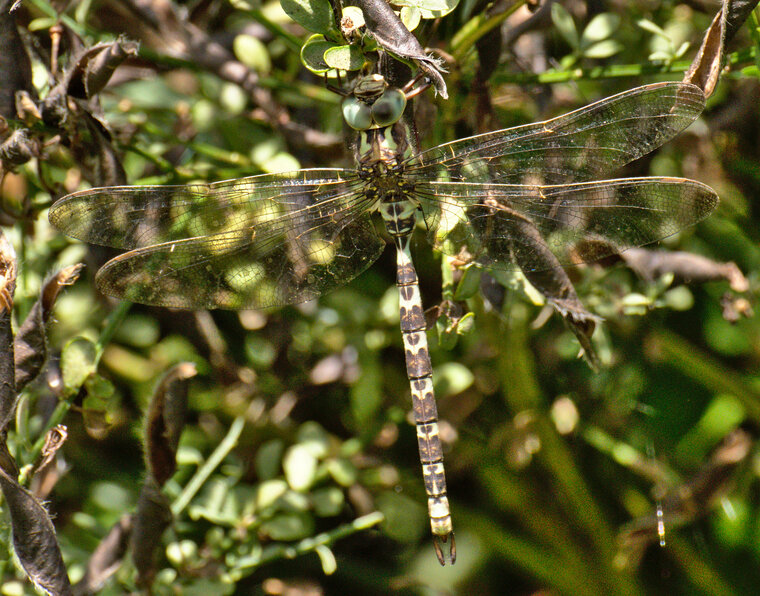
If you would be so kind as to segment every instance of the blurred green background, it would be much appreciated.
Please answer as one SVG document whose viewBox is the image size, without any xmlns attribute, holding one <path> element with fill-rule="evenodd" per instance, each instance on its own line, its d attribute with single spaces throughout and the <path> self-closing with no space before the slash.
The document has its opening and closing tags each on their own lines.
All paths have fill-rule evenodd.
<svg viewBox="0 0 760 596">
<path fill-rule="evenodd" d="M 145 410 L 158 381 L 175 363 L 193 361 L 199 374 L 190 383 L 188 423 L 180 440 L 177 472 L 164 487 L 176 517 L 158 552 L 155 594 L 754 594 L 760 584 L 760 461 L 754 444 L 760 420 L 760 321 L 755 313 L 760 257 L 758 247 L 760 179 L 760 98 L 757 21 L 752 17 L 728 47 L 730 65 L 702 117 L 679 138 L 620 172 L 619 176 L 672 175 L 698 179 L 717 190 L 722 203 L 709 219 L 658 246 L 737 265 L 732 278 L 685 284 L 670 274 L 646 281 L 619 262 L 579 267 L 570 273 L 585 307 L 605 319 L 592 340 L 604 366 L 596 373 L 578 356 L 579 344 L 557 315 L 517 278 L 481 279 L 481 290 L 456 303 L 476 316 L 472 330 L 441 343 L 434 325 L 429 332 L 458 555 L 456 566 L 439 567 L 431 544 L 398 323 L 394 254 L 390 249 L 358 280 L 314 302 L 269 312 L 178 312 L 133 305 L 106 344 L 97 370 L 107 389 L 79 393 L 64 419 L 70 435 L 58 458 L 59 476 L 47 499 L 71 578 L 76 582 L 97 544 L 121 515 L 133 511 L 146 469 L 141 447 Z M 303 129 L 288 133 L 240 87 L 175 49 L 181 28 L 166 17 L 157 34 L 110 3 L 83 3 L 60 9 L 38 0 L 23 7 L 17 24 L 48 50 L 57 10 L 91 43 L 124 32 L 141 42 L 140 55 L 122 66 L 98 99 L 130 184 L 212 181 L 304 167 L 347 166 L 338 98 L 300 64 L 297 44 L 309 37 L 274 4 L 204 1 L 168 7 L 259 74 L 257 85 Z M 475 133 L 488 117 L 493 129 L 542 120 L 646 82 L 681 79 L 714 15 L 712 4 L 651 2 L 562 2 L 565 13 L 547 10 L 535 19 L 524 7 L 496 23 L 500 40 L 477 26 L 499 16 L 498 8 L 465 1 L 440 20 L 423 22 L 418 37 L 450 55 L 447 102 L 427 91 L 418 101 L 417 118 L 424 148 Z M 97 341 L 115 304 L 97 293 L 91 280 L 110 253 L 61 237 L 47 224 L 46 209 L 53 199 L 82 187 L 81 169 L 66 148 L 52 140 L 48 152 L 6 174 L 0 191 L 4 226 L 20 257 L 15 316 L 21 321 L 49 270 L 84 260 L 89 265 L 81 280 L 59 299 L 49 331 L 52 362 L 76 336 Z M 44 379 L 24 391 L 22 415 L 8 438 L 21 462 L 56 404 Z M 413 246 L 425 305 L 434 319 L 451 263 L 430 249 L 421 230 Z M 13 563 L 7 530 L 0 553 L 1 594 L 33 593 Z M 484 39 L 502 49 L 486 84 L 475 75 L 483 67 L 473 43 Z M 136 589 L 134 570 L 127 561 L 99 593 L 117 594 Z M 51 87 L 47 63 L 32 59 L 35 89 L 43 96 Z M 600 13 L 608 33 L 591 35 L 604 46 L 580 42 L 585 27 Z M 217 454 L 207 478 L 197 474 Z M 319 144 L 303 131 L 320 132 Z"/>
</svg>

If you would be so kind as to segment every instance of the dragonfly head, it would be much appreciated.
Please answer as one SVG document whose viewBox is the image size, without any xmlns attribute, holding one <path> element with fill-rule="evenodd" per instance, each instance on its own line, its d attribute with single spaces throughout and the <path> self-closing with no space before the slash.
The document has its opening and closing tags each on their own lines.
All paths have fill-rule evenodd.
<svg viewBox="0 0 760 596">
<path fill-rule="evenodd" d="M 348 125 L 355 130 L 366 130 L 391 126 L 399 120 L 405 109 L 407 100 L 404 92 L 396 88 L 390 88 L 382 75 L 369 75 L 358 82 L 351 95 L 342 102 L 342 113 Z"/>
</svg>

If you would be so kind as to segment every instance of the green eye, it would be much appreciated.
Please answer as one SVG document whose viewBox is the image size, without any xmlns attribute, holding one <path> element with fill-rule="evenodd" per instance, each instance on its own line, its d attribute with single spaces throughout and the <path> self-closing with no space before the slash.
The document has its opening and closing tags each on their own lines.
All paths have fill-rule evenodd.
<svg viewBox="0 0 760 596">
<path fill-rule="evenodd" d="M 406 104 L 406 98 L 404 93 L 398 89 L 388 89 L 375 101 L 372 107 L 372 118 L 377 125 L 382 126 L 388 126 L 398 121 L 404 111 Z"/>
<path fill-rule="evenodd" d="M 368 105 L 354 97 L 347 97 L 342 104 L 342 111 L 344 119 L 351 128 L 358 130 L 366 130 L 370 128 L 372 124 L 372 111 Z"/>
</svg>

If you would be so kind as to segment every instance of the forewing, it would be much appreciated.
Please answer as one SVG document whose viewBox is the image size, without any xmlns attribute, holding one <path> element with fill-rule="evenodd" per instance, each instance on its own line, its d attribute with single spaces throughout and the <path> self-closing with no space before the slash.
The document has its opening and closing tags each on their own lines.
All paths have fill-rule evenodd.
<svg viewBox="0 0 760 596">
<path fill-rule="evenodd" d="M 654 178 L 633 178 L 549 186 L 434 182 L 418 186 L 417 191 L 432 244 L 444 253 L 474 259 L 488 267 L 507 269 L 518 266 L 525 271 L 541 271 L 551 268 L 549 252 L 564 265 L 594 261 L 629 248 L 655 242 L 703 219 L 715 209 L 719 200 L 714 191 L 706 185 L 687 179 L 658 177 Z"/>
<path fill-rule="evenodd" d="M 63 233 L 86 242 L 122 249 L 140 248 L 171 241 L 229 232 L 251 226 L 262 221 L 270 221 L 308 206 L 313 200 L 327 205 L 332 197 L 340 197 L 361 185 L 352 171 L 340 169 L 314 169 L 275 174 L 267 174 L 208 184 L 194 184 L 174 186 L 133 186 L 94 188 L 74 193 L 62 198 L 50 208 L 49 221 Z"/>
<path fill-rule="evenodd" d="M 54 206 L 50 219 L 65 232 L 86 240 L 135 249 L 108 262 L 98 273 L 97 284 L 104 293 L 147 304 L 184 308 L 263 308 L 306 301 L 347 282 L 366 269 L 380 254 L 385 244 L 377 235 L 370 217 L 375 200 L 364 195 L 362 181 L 341 170 L 308 170 L 287 175 L 263 176 L 203 186 L 164 187 L 138 187 L 92 190 L 66 198 Z"/>
<path fill-rule="evenodd" d="M 495 182 L 507 184 L 536 184 L 555 185 L 604 177 L 617 168 L 648 153 L 675 136 L 697 118 L 704 106 L 704 95 L 698 87 L 684 83 L 668 82 L 642 86 L 608 98 L 554 119 L 539 123 L 486 133 L 437 146 L 412 158 L 405 168 L 411 180 L 422 182 L 430 180 L 447 181 Z"/>
</svg>

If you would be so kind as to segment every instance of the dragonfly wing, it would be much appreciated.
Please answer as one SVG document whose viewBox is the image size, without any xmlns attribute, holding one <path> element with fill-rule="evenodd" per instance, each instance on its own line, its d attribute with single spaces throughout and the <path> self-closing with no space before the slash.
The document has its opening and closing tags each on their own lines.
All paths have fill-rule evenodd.
<svg viewBox="0 0 760 596">
<path fill-rule="evenodd" d="M 110 260 L 97 274 L 97 284 L 104 293 L 144 304 L 193 309 L 211 308 L 240 309 L 248 308 L 259 309 L 307 301 L 348 282 L 369 267 L 383 251 L 384 244 L 377 234 L 369 214 L 365 212 L 351 218 L 344 214 L 344 222 L 340 224 L 323 222 L 299 233 L 261 224 L 245 230 L 182 240 L 133 250 Z"/>
<path fill-rule="evenodd" d="M 412 157 L 406 168 L 410 177 L 423 183 L 428 180 L 450 181 L 495 182 L 507 184 L 560 184 L 604 177 L 617 168 L 650 152 L 678 134 L 695 120 L 704 108 L 704 93 L 697 87 L 687 83 L 666 82 L 647 85 L 621 93 L 548 121 L 483 134 L 440 145 Z"/>
<path fill-rule="evenodd" d="M 64 234 L 91 243 L 123 249 L 140 248 L 171 241 L 216 234 L 248 227 L 263 219 L 273 220 L 307 206 L 313 201 L 327 203 L 332 196 L 341 197 L 360 184 L 352 170 L 334 169 L 313 169 L 276 174 L 267 174 L 208 184 L 196 184 L 173 186 L 133 186 L 94 188 L 71 194 L 54 203 L 49 214 L 50 222 Z"/>
<path fill-rule="evenodd" d="M 376 200 L 363 193 L 363 183 L 348 171 L 306 171 L 285 175 L 257 177 L 204 186 L 98 189 L 78 194 L 55 205 L 50 219 L 64 231 L 85 239 L 134 249 L 108 262 L 99 272 L 96 281 L 104 293 L 147 304 L 185 308 L 263 308 L 306 301 L 351 280 L 376 260 L 385 245 L 377 235 L 370 216 Z M 118 233 L 127 239 L 118 243 Z"/>
<path fill-rule="evenodd" d="M 518 266 L 525 271 L 539 271 L 551 268 L 550 261 L 555 258 L 565 265 L 592 261 L 665 238 L 709 215 L 717 207 L 718 197 L 710 187 L 698 182 L 679 178 L 654 177 L 608 180 L 563 185 L 543 186 L 438 182 L 418 186 L 417 191 L 431 243 L 444 253 L 476 260 L 488 267 L 507 269 Z"/>
</svg>

